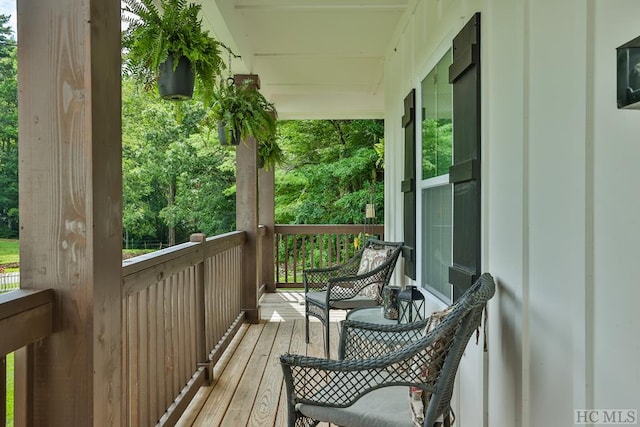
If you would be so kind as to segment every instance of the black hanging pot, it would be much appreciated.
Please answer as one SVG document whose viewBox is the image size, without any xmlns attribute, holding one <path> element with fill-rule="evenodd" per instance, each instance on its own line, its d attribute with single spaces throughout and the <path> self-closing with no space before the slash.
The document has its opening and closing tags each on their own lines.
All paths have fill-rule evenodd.
<svg viewBox="0 0 640 427">
<path fill-rule="evenodd" d="M 158 83 L 158 88 L 161 98 L 167 100 L 188 100 L 192 98 L 194 89 L 195 77 L 195 73 L 189 60 L 184 55 L 179 58 L 177 67 L 174 71 L 174 56 L 170 53 L 167 60 L 159 66 L 160 73 Z"/>
<path fill-rule="evenodd" d="M 239 130 L 236 130 L 232 133 L 230 141 L 227 135 L 228 135 L 226 124 L 225 122 L 218 122 L 218 137 L 221 145 L 239 145 L 241 138 Z"/>
</svg>

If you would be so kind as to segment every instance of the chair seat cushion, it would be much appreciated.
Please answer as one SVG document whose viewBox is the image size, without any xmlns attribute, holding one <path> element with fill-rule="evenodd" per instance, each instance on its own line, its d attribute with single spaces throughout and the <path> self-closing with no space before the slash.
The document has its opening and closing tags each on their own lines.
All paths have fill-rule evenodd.
<svg viewBox="0 0 640 427">
<path fill-rule="evenodd" d="M 306 404 L 296 404 L 296 410 L 303 414 L 316 420 L 324 421 L 341 426 L 360 427 L 391 427 L 404 426 L 408 427 L 412 425 L 412 419 L 410 410 L 407 404 L 407 386 L 392 386 L 375 390 L 363 396 L 351 406 L 347 408 L 336 408 Z"/>
<path fill-rule="evenodd" d="M 360 295 L 357 295 L 351 299 L 331 301 L 331 308 L 340 309 L 349 309 L 365 307 L 373 307 L 378 305 L 377 299 Z M 308 292 L 306 295 L 307 300 L 315 305 L 323 307 L 326 305 L 326 291 L 320 291 L 316 292 Z"/>
</svg>

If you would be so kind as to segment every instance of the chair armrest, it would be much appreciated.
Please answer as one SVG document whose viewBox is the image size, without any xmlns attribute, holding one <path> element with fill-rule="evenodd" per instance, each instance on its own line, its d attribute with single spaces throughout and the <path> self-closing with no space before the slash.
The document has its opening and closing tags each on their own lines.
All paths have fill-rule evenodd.
<svg viewBox="0 0 640 427">
<path fill-rule="evenodd" d="M 428 319 L 420 321 L 404 324 L 395 324 L 387 325 L 368 323 L 359 321 L 349 320 L 342 322 L 342 330 L 340 336 L 338 355 L 339 359 L 347 360 L 360 359 L 366 359 L 380 357 L 407 346 L 423 338 Z"/>
<path fill-rule="evenodd" d="M 438 347 L 439 336 L 430 333 L 417 342 L 381 357 L 368 359 L 346 360 L 334 360 L 287 354 L 281 355 L 280 359 L 290 404 L 303 403 L 336 407 L 347 407 L 354 403 L 359 397 L 376 388 L 395 385 L 406 385 L 430 391 L 435 391 L 435 383 L 439 370 L 435 365 L 442 362 L 445 352 L 441 350 L 442 356 L 433 358 L 434 348 Z M 425 376 L 425 368 L 435 374 Z"/>
</svg>

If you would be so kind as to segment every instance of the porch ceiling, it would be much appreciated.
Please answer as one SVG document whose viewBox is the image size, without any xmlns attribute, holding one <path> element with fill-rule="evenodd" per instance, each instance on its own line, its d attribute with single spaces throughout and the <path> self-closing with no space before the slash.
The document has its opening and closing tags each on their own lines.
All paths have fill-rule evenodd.
<svg viewBox="0 0 640 427">
<path fill-rule="evenodd" d="M 231 47 L 242 58 L 233 62 L 233 73 L 254 73 L 260 76 L 263 94 L 275 104 L 281 119 L 332 118 L 382 118 L 384 109 L 384 89 L 383 84 L 384 58 L 411 0 L 208 0 L 203 3 L 204 20 L 216 38 Z"/>
</svg>

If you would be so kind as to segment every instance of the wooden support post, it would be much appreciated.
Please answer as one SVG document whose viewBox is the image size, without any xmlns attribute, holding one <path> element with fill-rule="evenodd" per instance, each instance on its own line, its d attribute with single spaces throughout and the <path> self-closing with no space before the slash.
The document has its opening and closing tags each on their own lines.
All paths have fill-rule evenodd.
<svg viewBox="0 0 640 427">
<path fill-rule="evenodd" d="M 257 271 L 257 248 L 258 214 L 258 173 L 257 162 L 258 154 L 256 140 L 252 137 L 241 142 L 236 148 L 236 229 L 246 232 L 246 239 L 243 251 L 242 286 L 242 308 L 246 314 L 246 320 L 251 323 L 257 323 L 260 319 L 258 296 Z M 260 86 L 258 75 L 235 75 L 234 78 L 237 85 L 251 77 L 255 83 L 256 91 Z"/>
<path fill-rule="evenodd" d="M 30 383 L 25 387 L 27 408 L 22 412 L 28 425 L 83 426 L 123 426 L 121 289 L 122 256 L 121 252 L 122 224 L 120 29 L 120 2 L 116 0 L 61 0 L 54 2 L 35 0 L 18 0 L 18 26 L 20 170 L 20 247 L 21 287 L 54 290 L 53 334 L 36 345 L 29 346 L 18 365 L 26 366 Z"/>
<path fill-rule="evenodd" d="M 262 279 L 267 292 L 276 292 L 275 278 L 274 249 L 275 208 L 275 176 L 273 167 L 269 170 L 261 168 L 258 173 L 259 203 L 259 223 L 266 226 L 266 232 L 262 240 L 262 265 L 258 268 L 262 268 Z"/>
</svg>

